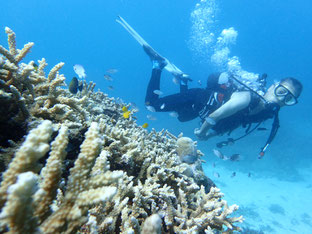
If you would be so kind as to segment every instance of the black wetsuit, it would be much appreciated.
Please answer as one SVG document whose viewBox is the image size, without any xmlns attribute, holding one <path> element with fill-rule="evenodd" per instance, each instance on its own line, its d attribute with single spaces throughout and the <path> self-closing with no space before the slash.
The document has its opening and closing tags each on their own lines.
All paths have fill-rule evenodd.
<svg viewBox="0 0 312 234">
<path fill-rule="evenodd" d="M 226 101 L 230 98 L 231 90 L 222 89 L 222 87 L 217 84 L 218 75 L 212 76 L 210 77 L 209 81 L 212 85 L 208 84 L 206 89 L 198 88 L 194 88 L 188 89 L 187 83 L 183 84 L 180 81 L 180 93 L 178 93 L 162 97 L 154 93 L 154 90 L 160 90 L 160 83 L 161 69 L 153 69 L 152 72 L 151 78 L 149 82 L 146 94 L 145 103 L 148 106 L 153 106 L 157 112 L 177 112 L 178 116 L 178 120 L 182 122 L 189 121 L 198 117 L 202 119 L 206 117 L 212 112 L 218 108 Z"/>
<path fill-rule="evenodd" d="M 160 90 L 160 83 L 161 69 L 153 69 L 146 93 L 145 105 L 154 107 L 157 112 L 170 112 L 172 111 L 177 112 L 179 121 L 184 122 L 200 117 L 202 121 L 223 104 L 230 99 L 233 92 L 237 90 L 232 84 L 227 86 L 218 84 L 218 80 L 220 73 L 211 74 L 208 78 L 207 87 L 206 89 L 198 88 L 194 88 L 188 89 L 187 83 L 183 84 L 180 81 L 180 93 L 178 93 L 162 97 L 154 93 L 154 90 Z M 238 127 L 242 125 L 244 127 L 252 123 L 257 123 L 273 117 L 275 112 L 271 106 L 267 106 L 264 110 L 255 115 L 250 116 L 249 114 L 251 110 L 257 106 L 260 100 L 260 97 L 253 93 L 251 93 L 251 102 L 246 108 L 233 115 L 219 121 L 212 129 L 216 131 L 218 134 L 222 134 L 226 132 L 230 132 Z"/>
</svg>

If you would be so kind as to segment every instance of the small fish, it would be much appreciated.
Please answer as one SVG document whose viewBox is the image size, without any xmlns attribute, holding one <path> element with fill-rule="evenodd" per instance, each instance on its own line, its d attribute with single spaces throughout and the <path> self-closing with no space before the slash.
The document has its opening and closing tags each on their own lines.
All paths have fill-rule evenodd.
<svg viewBox="0 0 312 234">
<path fill-rule="evenodd" d="M 195 104 L 192 104 L 192 109 L 196 108 L 195 107 Z"/>
<path fill-rule="evenodd" d="M 248 176 L 249 177 L 251 177 L 251 173 L 249 171 Z"/>
<path fill-rule="evenodd" d="M 155 108 L 152 106 L 146 106 L 147 110 L 151 112 L 156 112 Z"/>
<path fill-rule="evenodd" d="M 156 117 L 151 115 L 147 115 L 147 117 L 146 115 L 147 119 L 152 120 L 150 121 L 154 121 L 158 119 Z"/>
<path fill-rule="evenodd" d="M 214 177 L 219 178 L 220 178 L 220 174 L 218 172 L 214 172 L 213 175 Z"/>
<path fill-rule="evenodd" d="M 231 174 L 231 178 L 235 177 L 236 176 L 236 172 L 234 172 Z"/>
<path fill-rule="evenodd" d="M 86 78 L 85 70 L 82 65 L 78 64 L 77 64 L 73 66 L 73 68 L 75 72 L 78 76 L 80 79 Z"/>
<path fill-rule="evenodd" d="M 229 159 L 229 160 L 234 161 L 239 161 L 240 159 L 240 154 L 234 154 L 230 156 Z"/>
<path fill-rule="evenodd" d="M 178 113 L 174 111 L 172 112 L 171 112 L 168 114 L 172 117 L 176 117 L 174 118 L 178 117 Z"/>
<path fill-rule="evenodd" d="M 202 86 L 202 82 L 203 81 L 199 80 L 196 82 L 200 85 L 198 86 Z"/>
<path fill-rule="evenodd" d="M 112 77 L 110 75 L 106 74 L 105 73 L 104 78 L 105 80 L 109 81 L 113 81 Z"/>
<path fill-rule="evenodd" d="M 226 156 L 222 154 L 219 150 L 215 149 L 213 149 L 213 153 L 216 154 L 214 155 L 223 160 L 225 160 Z"/>
<path fill-rule="evenodd" d="M 148 123 L 144 123 L 142 126 L 143 128 L 147 128 L 148 127 Z"/>
<path fill-rule="evenodd" d="M 123 112 L 127 112 L 128 110 L 129 109 L 125 106 L 123 106 L 122 109 Z"/>
<path fill-rule="evenodd" d="M 38 65 L 36 63 L 33 63 L 34 71 L 36 71 L 37 72 L 38 71 Z M 0 62 L 1 63 L 1 61 Z M 0 59 L 1 60 L 1 59 Z"/>
<path fill-rule="evenodd" d="M 165 106 L 165 103 L 163 103 L 160 107 L 161 110 L 163 110 Z"/>
<path fill-rule="evenodd" d="M 131 112 L 129 111 L 127 111 L 123 113 L 123 117 L 126 119 L 128 119 L 130 116 Z"/>
<path fill-rule="evenodd" d="M 258 131 L 263 131 L 267 130 L 267 128 L 261 127 L 257 128 Z"/>
<path fill-rule="evenodd" d="M 159 90 L 154 90 L 153 93 L 160 96 L 163 95 L 163 92 Z"/>
<path fill-rule="evenodd" d="M 216 167 L 216 163 L 214 162 L 212 165 L 213 169 L 214 168 Z"/>
<path fill-rule="evenodd" d="M 117 73 L 119 71 L 116 69 L 111 68 L 113 69 L 108 69 L 106 72 L 106 73 L 113 74 Z"/>
<path fill-rule="evenodd" d="M 108 86 L 109 91 L 110 90 L 114 90 L 114 87 L 112 86 Z"/>
<path fill-rule="evenodd" d="M 68 89 L 69 87 L 69 91 L 73 94 L 76 94 L 78 92 L 78 88 L 79 84 L 78 79 L 75 77 L 73 77 L 69 84 Z"/>
</svg>

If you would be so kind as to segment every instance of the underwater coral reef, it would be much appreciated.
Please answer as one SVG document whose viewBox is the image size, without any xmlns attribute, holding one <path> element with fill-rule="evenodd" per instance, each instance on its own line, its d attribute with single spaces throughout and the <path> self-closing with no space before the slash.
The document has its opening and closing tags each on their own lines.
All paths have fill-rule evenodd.
<svg viewBox="0 0 312 234">
<path fill-rule="evenodd" d="M 35 43 L 28 43 L 20 50 L 16 48 L 15 34 L 10 28 L 5 28 L 8 38 L 8 49 L 0 45 L 0 52 L 2 56 L 0 60 L 0 167 L 2 174 L 0 189 L 0 231 L 11 233 L 171 233 L 215 233 L 221 231 L 233 232 L 240 229 L 234 223 L 243 221 L 242 216 L 235 217 L 236 205 L 229 206 L 222 198 L 223 194 L 203 172 L 200 158 L 203 154 L 196 148 L 196 142 L 182 136 L 176 137 L 166 130 L 158 132 L 154 130 L 149 131 L 138 125 L 134 117 L 136 110 L 127 105 L 99 91 L 94 93 L 94 83 L 84 83 L 82 91 L 75 94 L 70 93 L 66 87 L 64 75 L 59 73 L 64 63 L 56 64 L 46 75 L 45 70 L 47 64 L 45 59 L 38 60 L 38 66 L 33 60 L 26 64 L 21 62 Z M 130 110 L 128 119 L 123 116 L 123 106 Z"/>
</svg>

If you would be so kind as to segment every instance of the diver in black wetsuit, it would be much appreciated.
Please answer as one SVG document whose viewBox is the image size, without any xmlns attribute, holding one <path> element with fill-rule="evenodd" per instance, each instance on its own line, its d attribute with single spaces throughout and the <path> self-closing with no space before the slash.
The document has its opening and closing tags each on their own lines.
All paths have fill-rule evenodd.
<svg viewBox="0 0 312 234">
<path fill-rule="evenodd" d="M 152 74 L 147 89 L 145 100 L 146 106 L 151 106 L 158 112 L 176 112 L 178 120 L 182 122 L 189 121 L 198 117 L 205 119 L 210 111 L 215 110 L 230 98 L 232 91 L 230 85 L 218 84 L 220 73 L 211 74 L 208 78 L 206 89 L 200 88 L 196 88 L 188 89 L 187 83 L 192 80 L 183 74 L 176 76 L 180 84 L 180 92 L 175 94 L 161 97 L 153 92 L 160 89 L 160 81 L 162 69 L 166 66 L 165 60 L 148 47 L 142 46 L 151 59 L 153 64 Z"/>
<path fill-rule="evenodd" d="M 154 107 L 157 112 L 176 112 L 178 120 L 182 122 L 189 121 L 198 117 L 204 119 L 208 112 L 218 108 L 224 101 L 229 99 L 231 93 L 229 89 L 222 89 L 222 86 L 217 86 L 215 81 L 218 79 L 219 75 L 218 73 L 210 75 L 208 80 L 211 85 L 208 84 L 206 89 L 200 88 L 196 88 L 188 89 L 187 83 L 189 78 L 180 77 L 180 91 L 181 92 L 163 97 L 161 97 L 153 92 L 160 89 L 160 78 L 162 70 L 158 66 L 157 62 L 153 62 L 153 66 L 152 75 L 148 85 L 145 101 L 146 106 L 150 106 Z M 219 91 L 218 95 L 216 100 L 214 93 Z M 206 107 L 209 102 L 209 109 Z"/>
<path fill-rule="evenodd" d="M 208 77 L 207 86 L 205 89 L 199 88 L 188 89 L 187 84 L 190 79 L 184 74 L 176 76 L 180 82 L 180 92 L 175 94 L 161 97 L 153 92 L 160 89 L 160 80 L 162 69 L 167 65 L 165 59 L 155 52 L 152 48 L 143 46 L 143 48 L 152 61 L 153 65 L 152 74 L 148 86 L 146 94 L 145 103 L 148 106 L 152 106 L 157 112 L 166 112 L 175 111 L 178 115 L 178 120 L 182 122 L 191 120 L 197 117 L 201 117 L 202 123 L 200 128 L 194 130 L 194 134 L 201 140 L 206 140 L 213 136 L 223 134 L 231 131 L 242 125 L 247 126 L 253 123 L 260 123 L 270 118 L 275 117 L 271 133 L 266 145 L 262 149 L 260 155 L 263 156 L 264 152 L 273 139 L 279 126 L 278 119 L 278 114 L 280 107 L 287 105 L 292 105 L 296 104 L 302 90 L 302 84 L 297 80 L 293 78 L 285 78 L 278 83 L 274 84 L 267 90 L 263 96 L 252 90 L 234 77 L 226 73 L 219 73 L 213 74 Z"/>
</svg>

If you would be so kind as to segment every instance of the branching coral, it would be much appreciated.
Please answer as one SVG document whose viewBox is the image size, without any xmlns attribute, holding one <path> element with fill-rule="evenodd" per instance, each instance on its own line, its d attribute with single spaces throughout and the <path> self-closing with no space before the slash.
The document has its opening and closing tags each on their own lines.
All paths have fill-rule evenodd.
<svg viewBox="0 0 312 234">
<path fill-rule="evenodd" d="M 196 231 L 198 232 L 215 228 L 221 230 L 224 224 L 230 230 L 235 230 L 236 228 L 233 223 L 242 221 L 242 217 L 234 218 L 233 219 L 227 217 L 238 208 L 236 206 L 228 207 L 225 201 L 221 200 L 222 195 L 217 188 L 209 187 L 210 193 L 206 193 L 204 186 L 200 187 L 193 178 L 184 174 L 186 164 L 182 164 L 176 152 L 176 140 L 167 137 L 165 131 L 158 133 L 155 132 L 149 133 L 142 129 L 137 127 L 130 130 L 124 130 L 112 127 L 103 123 L 101 124 L 104 137 L 104 146 L 108 151 L 107 155 L 112 169 L 120 169 L 126 172 L 129 177 L 124 180 L 114 199 L 106 204 L 106 206 L 98 206 L 90 212 L 98 218 L 99 231 L 106 233 L 113 233 L 119 230 L 124 233 L 129 232 L 141 232 L 141 226 L 145 219 L 156 213 L 164 220 L 162 227 L 162 231 L 168 231 L 178 233 L 189 233 L 189 231 Z M 120 227 L 116 226 L 120 221 Z"/>
<path fill-rule="evenodd" d="M 8 50 L 1 46 L 0 47 L 0 52 L 3 56 L 3 61 L 0 67 L 0 76 L 2 95 L 0 96 L 6 96 L 6 104 L 10 106 L 16 105 L 20 111 L 17 111 L 15 118 L 20 121 L 24 121 L 31 115 L 35 117 L 41 117 L 45 119 L 49 119 L 55 121 L 64 121 L 69 119 L 74 122 L 77 121 L 84 121 L 88 118 L 87 113 L 82 107 L 86 101 L 87 97 L 77 98 L 69 98 L 70 94 L 67 90 L 60 88 L 64 86 L 65 77 L 58 72 L 63 67 L 64 63 L 59 63 L 52 68 L 47 77 L 45 77 L 44 69 L 47 65 L 45 59 L 39 60 L 39 65 L 36 69 L 32 60 L 27 64 L 21 62 L 33 46 L 35 43 L 28 43 L 20 50 L 16 49 L 15 33 L 10 29 L 7 26 L 5 30 L 8 36 Z M 85 92 L 89 94 L 94 87 L 92 84 L 89 89 Z"/>
<path fill-rule="evenodd" d="M 136 124 L 134 116 L 136 111 L 129 105 L 121 103 L 101 92 L 93 92 L 94 83 L 85 84 L 83 91 L 74 96 L 60 86 L 64 85 L 65 77 L 58 72 L 64 64 L 60 63 L 53 67 L 46 77 L 44 70 L 47 65 L 45 59 L 39 60 L 39 66 L 35 70 L 33 60 L 27 64 L 20 63 L 34 43 L 29 43 L 21 50 L 16 49 L 15 35 L 13 31 L 7 28 L 9 50 L 0 46 L 0 52 L 5 57 L 0 64 L 0 103 L 5 105 L 3 112 L 10 109 L 11 113 L 9 118 L 0 118 L 2 124 L 8 124 L 11 119 L 25 123 L 32 131 L 25 128 L 23 133 L 29 132 L 21 146 L 13 142 L 15 152 L 14 157 L 4 173 L 0 188 L 0 223 L 1 231 L 8 231 L 18 233 L 73 233 L 77 231 L 91 233 L 211 233 L 215 230 L 231 232 L 238 229 L 234 223 L 243 221 L 242 217 L 235 217 L 231 214 L 238 208 L 236 205 L 230 206 L 222 199 L 223 195 L 204 174 L 201 167 L 201 160 L 197 160 L 202 154 L 196 147 L 196 143 L 188 139 L 188 145 L 180 144 L 182 137 L 178 138 L 166 130 L 158 132 L 153 129 L 149 132 Z M 183 163 L 181 156 L 196 156 L 195 162 Z M 127 106 L 130 110 L 129 118 L 123 118 L 122 106 Z M 56 138 L 55 129 L 59 129 Z"/>
<path fill-rule="evenodd" d="M 123 173 L 119 171 L 111 172 L 106 164 L 105 152 L 98 156 L 101 147 L 97 123 L 93 123 L 86 134 L 86 138 L 81 146 L 81 150 L 75 163 L 74 167 L 70 170 L 70 174 L 66 190 L 63 201 L 57 210 L 42 223 L 41 228 L 45 233 L 55 233 L 65 231 L 69 232 L 73 231 L 80 226 L 86 221 L 86 216 L 89 206 L 101 202 L 105 202 L 113 197 L 117 190 L 115 186 L 110 186 L 111 184 L 116 183 L 119 178 L 123 176 Z M 101 180 L 97 178 L 101 176 Z"/>
<path fill-rule="evenodd" d="M 60 184 L 62 163 L 65 155 L 65 150 L 67 143 L 67 131 L 66 127 L 62 127 L 57 137 L 52 143 L 50 155 L 45 166 L 41 171 L 39 183 L 39 189 L 36 188 L 37 175 L 31 172 L 25 172 L 32 168 L 29 166 L 35 164 L 50 148 L 48 141 L 52 132 L 52 125 L 50 121 L 44 121 L 39 127 L 31 131 L 6 172 L 0 188 L 1 194 L 1 207 L 3 207 L 0 217 L 0 223 L 2 227 L 7 227 L 10 231 L 19 233 L 26 232 L 30 233 L 40 229 L 43 233 L 57 233 L 65 231 L 69 233 L 80 227 L 87 219 L 87 213 L 88 209 L 91 205 L 108 201 L 116 194 L 117 190 L 116 186 L 118 179 L 123 176 L 123 172 L 119 171 L 109 171 L 105 151 L 103 151 L 99 157 L 97 157 L 101 149 L 101 142 L 98 127 L 96 123 L 91 124 L 84 141 L 74 167 L 70 170 L 70 174 L 63 198 L 59 203 L 58 209 L 54 212 L 50 209 L 53 200 L 56 199 L 56 191 Z M 26 214 L 20 212 L 27 211 Z"/>
<path fill-rule="evenodd" d="M 50 137 L 52 133 L 52 126 L 50 122 L 43 122 L 38 128 L 30 132 L 26 139 L 26 140 L 17 152 L 13 160 L 9 165 L 8 169 L 6 171 L 3 175 L 3 178 L 1 183 L 0 192 L 0 206 L 2 207 L 7 198 L 7 191 L 9 186 L 15 183 L 17 178 L 18 174 L 28 171 L 31 167 L 32 168 L 36 167 L 33 164 L 37 162 L 37 160 L 44 156 L 48 152 L 49 148 L 48 142 Z"/>
</svg>

